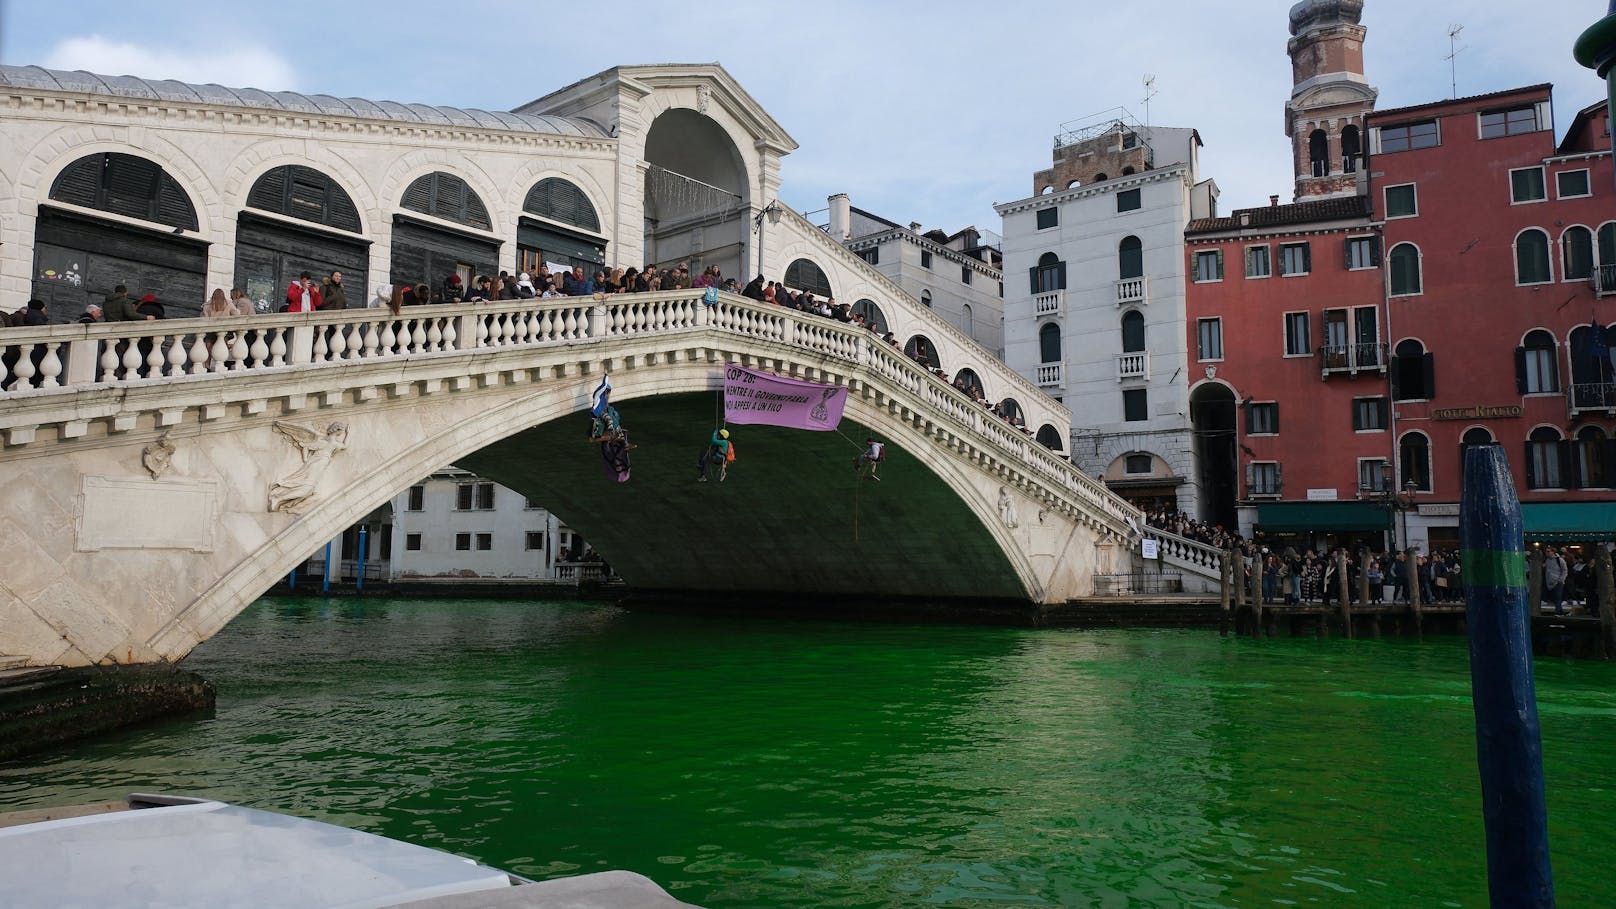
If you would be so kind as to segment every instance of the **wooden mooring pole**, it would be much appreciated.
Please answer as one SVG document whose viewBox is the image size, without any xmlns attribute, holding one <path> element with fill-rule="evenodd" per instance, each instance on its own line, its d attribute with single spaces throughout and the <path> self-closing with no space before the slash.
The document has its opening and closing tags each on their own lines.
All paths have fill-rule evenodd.
<svg viewBox="0 0 1616 909">
<path fill-rule="evenodd" d="M 1231 615 L 1231 592 L 1232 562 L 1229 552 L 1225 551 L 1222 555 L 1220 561 L 1220 599 L 1222 611 L 1222 619 L 1220 625 L 1220 635 L 1225 636 L 1229 634 Z"/>
<path fill-rule="evenodd" d="M 1552 909 L 1555 904 L 1546 816 L 1542 748 L 1533 674 L 1533 659 L 1521 510 L 1502 445 L 1492 444 L 1467 446 L 1465 454 L 1460 520 L 1476 738 L 1491 906 L 1517 909 Z"/>
<path fill-rule="evenodd" d="M 1422 634 L 1423 628 L 1423 621 L 1417 547 L 1409 547 L 1405 553 L 1405 559 L 1406 589 L 1408 593 L 1410 612 L 1412 616 L 1416 634 Z"/>
<path fill-rule="evenodd" d="M 1616 579 L 1613 579 L 1612 554 L 1604 543 L 1595 543 L 1596 551 L 1595 565 L 1597 595 L 1599 599 L 1599 614 L 1605 659 L 1616 659 Z"/>
<path fill-rule="evenodd" d="M 1344 546 L 1337 550 L 1335 557 L 1338 580 L 1337 586 L 1339 607 L 1346 637 L 1350 639 L 1354 637 L 1352 622 L 1352 614 L 1350 604 L 1350 592 L 1347 573 L 1347 559 L 1346 550 Z"/>
</svg>

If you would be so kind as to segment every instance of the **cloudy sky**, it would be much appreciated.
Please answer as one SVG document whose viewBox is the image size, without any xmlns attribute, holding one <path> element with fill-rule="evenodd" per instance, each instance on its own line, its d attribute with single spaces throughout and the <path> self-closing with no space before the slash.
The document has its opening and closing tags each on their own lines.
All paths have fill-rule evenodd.
<svg viewBox="0 0 1616 909">
<path fill-rule="evenodd" d="M 1198 128 L 1205 140 L 1202 167 L 1223 188 L 1222 210 L 1265 203 L 1270 192 L 1290 199 L 1290 169 L 1282 115 L 1289 88 L 1287 0 L 1163 0 L 1105 5 L 1069 0 L 1006 0 L 998 4 L 867 0 L 550 3 L 545 0 L 458 0 L 452 3 L 286 0 L 271 3 L 0 0 L 0 62 L 403 101 L 505 110 L 616 64 L 720 61 L 802 146 L 784 161 L 782 198 L 803 212 L 822 210 L 827 194 L 848 191 L 855 205 L 895 220 L 954 230 L 969 224 L 997 231 L 992 204 L 1031 195 L 1031 173 L 1050 164 L 1051 141 L 1061 123 L 1122 105 L 1144 119 L 1142 77 L 1156 76 L 1151 122 Z M 1556 122 L 1562 131 L 1578 108 L 1602 99 L 1602 84 L 1569 57 L 1576 36 L 1605 12 L 1605 0 L 1541 0 L 1525 15 L 1520 0 L 1367 0 L 1367 68 L 1385 109 L 1449 97 L 1448 28 L 1461 23 L 1457 92 L 1466 95 L 1543 82 L 1556 83 Z"/>
</svg>

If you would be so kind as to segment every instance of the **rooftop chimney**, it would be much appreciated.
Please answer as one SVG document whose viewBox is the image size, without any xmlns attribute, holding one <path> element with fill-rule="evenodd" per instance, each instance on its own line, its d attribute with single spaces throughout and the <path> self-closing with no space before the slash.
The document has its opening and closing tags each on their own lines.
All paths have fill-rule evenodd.
<svg viewBox="0 0 1616 909">
<path fill-rule="evenodd" d="M 839 242 L 849 239 L 851 234 L 851 208 L 849 196 L 845 193 L 840 193 L 828 197 L 829 213 L 828 233 Z"/>
<path fill-rule="evenodd" d="M 908 226 L 911 231 L 918 233 L 922 225 L 919 221 L 911 221 Z"/>
<path fill-rule="evenodd" d="M 1270 207 L 1277 207 L 1279 203 L 1279 197 L 1276 193 L 1276 195 L 1270 195 Z"/>
</svg>

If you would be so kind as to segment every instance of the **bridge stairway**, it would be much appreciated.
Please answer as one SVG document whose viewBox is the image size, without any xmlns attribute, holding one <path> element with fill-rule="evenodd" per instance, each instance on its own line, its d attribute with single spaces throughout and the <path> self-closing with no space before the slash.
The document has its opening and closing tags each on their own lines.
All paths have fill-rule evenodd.
<svg viewBox="0 0 1616 909">
<path fill-rule="evenodd" d="M 1154 597 L 1091 597 L 1072 599 L 1063 604 L 1044 606 L 1039 623 L 1045 627 L 1103 628 L 1108 627 L 1206 627 L 1218 625 L 1224 617 L 1219 597 L 1195 596 L 1158 596 Z"/>
</svg>

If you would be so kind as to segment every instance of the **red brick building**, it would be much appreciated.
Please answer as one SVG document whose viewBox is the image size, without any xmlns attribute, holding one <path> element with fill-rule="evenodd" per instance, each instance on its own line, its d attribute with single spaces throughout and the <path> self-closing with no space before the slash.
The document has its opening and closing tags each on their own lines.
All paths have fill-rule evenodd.
<svg viewBox="0 0 1616 909">
<path fill-rule="evenodd" d="M 1192 355 L 1191 414 L 1204 490 L 1202 518 L 1310 545 L 1341 542 L 1455 548 L 1463 443 L 1504 442 L 1523 502 L 1529 536 L 1608 540 L 1616 530 L 1616 333 L 1616 185 L 1607 115 L 1602 104 L 1582 110 L 1556 146 L 1550 86 L 1542 85 L 1394 110 L 1372 111 L 1375 93 L 1361 77 L 1361 3 L 1314 0 L 1292 10 L 1290 50 L 1296 79 L 1285 120 L 1295 153 L 1296 201 L 1192 222 L 1187 229 L 1187 342 Z"/>
<path fill-rule="evenodd" d="M 1581 111 L 1557 147 L 1549 84 L 1375 113 L 1369 115 L 1370 200 L 1383 226 L 1388 322 L 1393 340 L 1389 390 L 1397 446 L 1396 481 L 1420 506 L 1410 517 L 1410 534 L 1439 548 L 1455 544 L 1461 443 L 1498 441 L 1507 447 L 1529 531 L 1616 531 L 1616 453 L 1612 361 L 1593 326 L 1616 332 L 1616 186 L 1606 110 L 1602 102 Z"/>
</svg>

